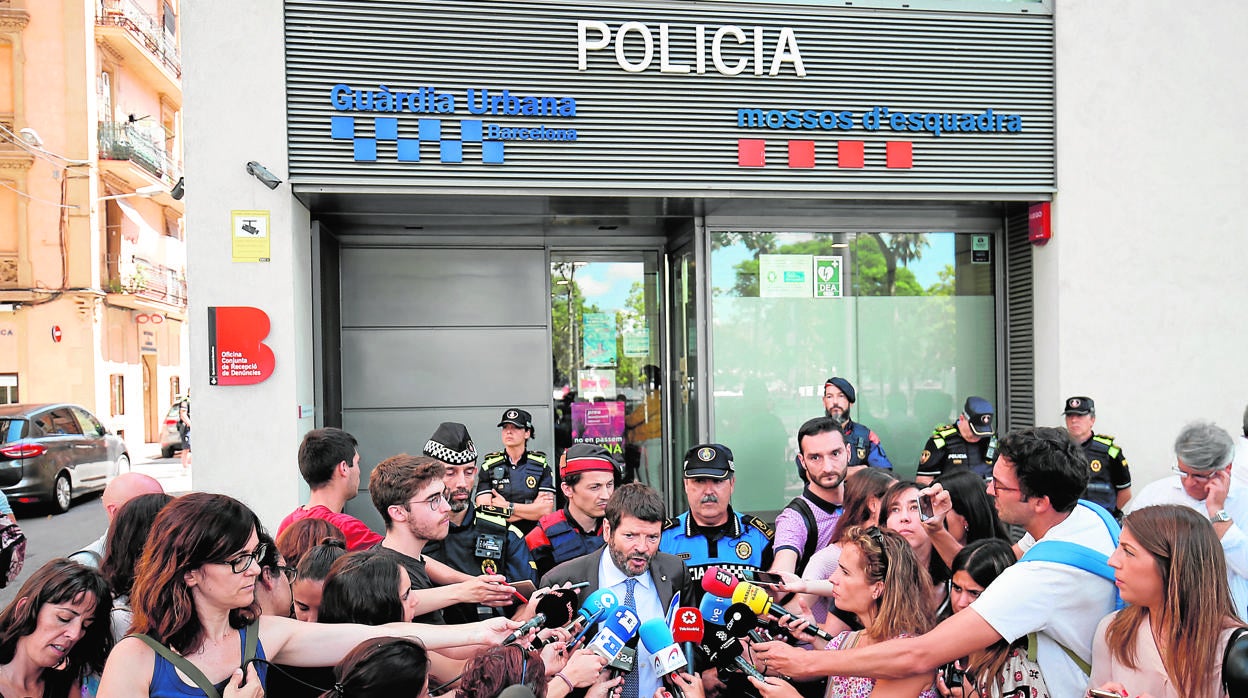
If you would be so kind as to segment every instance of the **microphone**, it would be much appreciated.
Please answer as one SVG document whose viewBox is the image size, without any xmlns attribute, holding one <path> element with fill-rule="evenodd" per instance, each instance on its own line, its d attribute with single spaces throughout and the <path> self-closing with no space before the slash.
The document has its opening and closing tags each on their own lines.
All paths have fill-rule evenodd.
<svg viewBox="0 0 1248 698">
<path fill-rule="evenodd" d="M 744 604 L 737 603 L 730 606 L 725 615 L 725 628 L 729 634 L 739 638 L 747 637 L 753 642 L 763 642 L 768 641 L 758 629 L 759 625 L 758 616 Z"/>
<path fill-rule="evenodd" d="M 597 621 L 604 615 L 603 611 L 610 611 L 619 606 L 619 600 L 613 591 L 606 589 L 599 589 L 590 594 L 586 598 L 582 605 L 570 622 L 565 626 L 565 630 L 570 631 L 582 623 L 587 625 Z"/>
<path fill-rule="evenodd" d="M 705 592 L 718 596 L 728 598 L 732 597 L 735 589 L 740 583 L 739 579 L 730 572 L 717 566 L 710 566 L 706 570 L 701 582 L 702 587 Z"/>
<path fill-rule="evenodd" d="M 699 606 L 699 610 L 705 623 L 722 626 L 724 622 L 724 615 L 726 611 L 732 604 L 731 599 L 711 593 L 707 593 L 703 598 Z"/>
<path fill-rule="evenodd" d="M 610 678 L 615 679 L 634 670 L 637 656 L 637 651 L 635 647 L 636 638 L 634 637 L 625 646 L 617 656 L 606 665 Z"/>
<path fill-rule="evenodd" d="M 694 662 L 694 646 L 701 643 L 704 633 L 704 625 L 702 614 L 696 609 L 689 607 L 681 607 L 675 612 L 672 627 L 672 633 L 675 641 L 683 644 L 685 656 L 688 666 L 692 669 Z"/>
<path fill-rule="evenodd" d="M 737 603 L 743 603 L 753 612 L 760 615 L 767 613 L 792 618 L 799 618 L 801 617 L 772 602 L 767 593 L 761 588 L 747 582 L 738 583 L 732 594 L 732 600 Z M 803 631 L 829 641 L 833 639 L 830 634 L 816 626 L 810 625 Z"/>
<path fill-rule="evenodd" d="M 508 645 L 513 643 L 532 629 L 542 625 L 546 622 L 547 618 L 545 614 L 537 612 L 534 616 L 517 628 L 503 640 L 502 645 Z"/>
<path fill-rule="evenodd" d="M 712 644 L 703 646 L 707 652 L 711 665 L 721 669 L 735 667 L 761 681 L 765 681 L 764 674 L 742 656 L 743 648 L 738 639 L 728 634 L 726 630 L 717 630 Z"/>
<path fill-rule="evenodd" d="M 576 611 L 575 603 L 577 596 L 575 592 L 560 589 L 549 592 L 540 599 L 536 606 L 536 611 L 546 616 L 547 620 L 546 627 L 561 627 L 571 620 Z"/>
<path fill-rule="evenodd" d="M 656 674 L 661 680 L 672 673 L 688 667 L 684 654 L 679 646 L 675 641 L 672 633 L 663 619 L 653 618 L 641 624 L 639 632 L 642 644 L 650 654 Z M 665 681 L 673 695 L 679 698 L 683 698 L 683 692 L 669 681 Z"/>
<path fill-rule="evenodd" d="M 603 623 L 596 636 L 588 643 L 587 647 L 600 656 L 611 661 L 617 657 L 631 638 L 637 634 L 640 623 L 639 619 L 635 612 L 626 607 L 616 607 Z"/>
</svg>

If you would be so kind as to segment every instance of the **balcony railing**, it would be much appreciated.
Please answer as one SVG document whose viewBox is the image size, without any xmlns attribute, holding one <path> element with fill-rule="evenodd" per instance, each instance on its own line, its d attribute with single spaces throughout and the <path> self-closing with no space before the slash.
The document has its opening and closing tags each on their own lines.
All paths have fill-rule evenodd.
<svg viewBox="0 0 1248 698">
<path fill-rule="evenodd" d="M 180 57 L 175 41 L 165 30 L 158 18 L 154 17 L 132 0 L 103 0 L 101 13 L 97 18 L 97 24 L 119 26 L 125 29 L 145 47 L 147 51 L 177 77 L 181 78 Z"/>
<path fill-rule="evenodd" d="M 187 302 L 187 293 L 185 277 L 178 270 L 162 265 L 152 263 L 138 257 L 132 257 L 132 265 L 124 265 L 120 273 L 113 271 L 111 264 L 108 292 L 129 294 L 179 307 L 185 307 Z"/>
<path fill-rule="evenodd" d="M 99 122 L 99 158 L 109 160 L 129 160 L 171 186 L 181 176 L 180 169 L 161 145 L 153 142 L 149 136 L 128 123 L 114 122 Z"/>
</svg>

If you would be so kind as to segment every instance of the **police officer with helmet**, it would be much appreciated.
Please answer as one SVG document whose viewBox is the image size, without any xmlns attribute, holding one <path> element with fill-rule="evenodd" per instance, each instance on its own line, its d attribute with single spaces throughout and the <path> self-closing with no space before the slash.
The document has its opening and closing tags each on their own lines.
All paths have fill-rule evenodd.
<svg viewBox="0 0 1248 698">
<path fill-rule="evenodd" d="M 929 485 L 941 473 L 964 469 L 970 469 L 986 479 L 991 478 L 992 468 L 998 454 L 998 440 L 995 434 L 995 417 L 993 405 L 983 397 L 973 396 L 967 399 L 962 412 L 955 423 L 936 427 L 924 446 L 916 474 L 916 481 L 923 486 Z"/>
<path fill-rule="evenodd" d="M 1131 479 L 1127 461 L 1120 447 L 1116 445 L 1113 436 L 1093 433 L 1096 416 L 1095 404 L 1092 398 L 1084 396 L 1077 396 L 1066 399 L 1064 410 L 1066 427 L 1072 439 L 1081 446 L 1089 463 L 1090 479 L 1083 498 L 1095 502 L 1121 518 L 1121 510 L 1131 498 Z"/>
<path fill-rule="evenodd" d="M 555 510 L 555 492 L 551 470 L 545 452 L 527 450 L 527 443 L 534 435 L 532 416 L 528 411 L 516 407 L 505 410 L 499 424 L 504 450 L 487 454 L 482 458 L 480 480 L 476 489 L 475 502 L 513 510 L 509 521 L 525 533 L 533 529 L 539 519 Z"/>
<path fill-rule="evenodd" d="M 523 580 L 536 581 L 535 568 L 522 534 L 516 527 L 508 524 L 510 510 L 489 505 L 471 505 L 470 500 L 477 472 L 477 453 L 465 425 L 444 421 L 424 445 L 423 454 L 441 461 L 445 466 L 444 480 L 446 497 L 451 509 L 449 532 L 445 539 L 427 542 L 423 550 L 424 554 L 468 575 L 494 574 L 504 575 L 509 583 Z M 468 623 L 502 614 L 504 609 L 477 604 L 462 603 L 443 608 L 443 616 L 448 623 Z"/>
<path fill-rule="evenodd" d="M 735 473 L 732 451 L 725 446 L 711 443 L 694 446 L 685 455 L 683 467 L 685 493 L 691 509 L 665 522 L 659 547 L 660 551 L 680 557 L 686 564 L 696 596 L 701 597 L 701 580 L 707 568 L 714 565 L 734 572 L 767 570 L 771 565 L 773 528 L 761 519 L 734 511 L 730 503 L 735 486 Z M 697 605 L 698 598 L 685 605 Z"/>
</svg>

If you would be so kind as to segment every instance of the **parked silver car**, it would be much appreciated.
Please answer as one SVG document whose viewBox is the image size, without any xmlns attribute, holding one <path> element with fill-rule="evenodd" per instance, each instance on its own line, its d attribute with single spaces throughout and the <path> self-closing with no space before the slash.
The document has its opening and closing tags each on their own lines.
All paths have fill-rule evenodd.
<svg viewBox="0 0 1248 698">
<path fill-rule="evenodd" d="M 0 404 L 0 487 L 12 504 L 48 503 L 58 512 L 68 511 L 75 496 L 102 489 L 118 473 L 130 471 L 130 460 L 124 441 L 110 432 L 96 417 L 83 407 L 67 404 Z"/>
<path fill-rule="evenodd" d="M 178 427 L 181 399 L 179 397 L 170 407 L 161 424 L 160 433 L 161 431 L 160 446 L 162 458 L 170 458 L 176 453 L 182 450 L 182 437 Z"/>
</svg>

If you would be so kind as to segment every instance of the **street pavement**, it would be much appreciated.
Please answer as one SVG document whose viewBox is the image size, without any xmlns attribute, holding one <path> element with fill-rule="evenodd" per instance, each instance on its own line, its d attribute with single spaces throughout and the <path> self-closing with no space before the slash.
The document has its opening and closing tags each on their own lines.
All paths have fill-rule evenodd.
<svg viewBox="0 0 1248 698">
<path fill-rule="evenodd" d="M 46 509 L 17 509 L 18 522 L 27 538 L 27 552 L 24 566 L 18 579 L 0 591 L 0 608 L 6 605 L 15 597 L 20 586 L 32 573 L 49 560 L 76 552 L 97 539 L 106 530 L 107 520 L 98 492 L 75 499 L 72 508 L 64 514 L 54 515 L 48 514 Z M 145 444 L 141 453 L 133 453 L 132 471 L 150 475 L 160 481 L 166 492 L 177 495 L 191 490 L 190 470 L 182 468 L 179 457 L 164 459 L 160 457 L 159 444 Z"/>
</svg>

